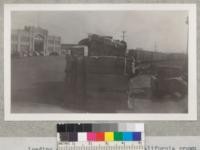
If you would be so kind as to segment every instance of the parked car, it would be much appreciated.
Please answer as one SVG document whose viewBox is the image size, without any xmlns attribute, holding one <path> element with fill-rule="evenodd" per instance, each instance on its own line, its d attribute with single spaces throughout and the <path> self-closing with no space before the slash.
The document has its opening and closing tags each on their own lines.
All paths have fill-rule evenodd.
<svg viewBox="0 0 200 150">
<path fill-rule="evenodd" d="M 53 52 L 48 55 L 52 56 L 56 56 L 60 55 L 56 52 Z"/>
<path fill-rule="evenodd" d="M 152 75 L 151 78 L 151 83 L 152 93 L 154 96 L 158 96 L 160 97 L 164 96 L 168 94 L 173 95 L 175 95 L 179 97 L 183 97 L 187 94 L 188 88 L 188 84 L 183 75 L 183 71 L 180 67 L 168 66 L 158 66 L 157 68 L 156 66 L 156 71 L 155 75 Z"/>
</svg>

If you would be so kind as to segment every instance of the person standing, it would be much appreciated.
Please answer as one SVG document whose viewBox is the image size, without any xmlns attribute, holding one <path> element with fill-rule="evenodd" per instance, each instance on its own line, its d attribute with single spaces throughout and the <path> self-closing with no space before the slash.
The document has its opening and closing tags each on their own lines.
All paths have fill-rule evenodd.
<svg viewBox="0 0 200 150">
<path fill-rule="evenodd" d="M 134 57 L 132 57 L 131 70 L 133 75 L 135 75 L 136 71 L 136 67 L 135 64 L 136 66 L 136 61 Z"/>
</svg>

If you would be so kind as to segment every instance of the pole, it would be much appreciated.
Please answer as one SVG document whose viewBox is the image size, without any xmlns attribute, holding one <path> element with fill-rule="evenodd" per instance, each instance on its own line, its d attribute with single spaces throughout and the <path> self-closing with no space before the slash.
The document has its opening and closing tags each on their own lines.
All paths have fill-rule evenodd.
<svg viewBox="0 0 200 150">
<path fill-rule="evenodd" d="M 127 64 L 127 58 L 126 57 L 127 49 L 125 50 L 124 63 L 124 75 L 126 75 L 126 74 L 127 69 L 126 71 Z M 122 31 L 122 40 L 125 41 L 125 35 L 126 31 Z"/>
<path fill-rule="evenodd" d="M 189 41 L 189 17 L 188 15 L 185 22 L 187 26 L 187 32 L 186 30 L 187 34 L 187 39 L 186 52 L 185 65 L 186 67 L 187 65 L 186 69 L 188 73 L 188 55 Z"/>
<path fill-rule="evenodd" d="M 157 51 L 157 45 L 155 40 L 154 45 L 154 50 L 152 51 L 151 58 L 151 68 L 153 65 L 153 63 L 155 59 L 154 59 L 156 51 Z"/>
<path fill-rule="evenodd" d="M 126 31 L 122 31 L 122 40 L 125 41 L 125 35 Z"/>
<path fill-rule="evenodd" d="M 189 21 L 188 15 L 186 19 L 187 31 L 187 41 L 186 54 L 188 54 L 188 45 L 189 33 L 189 23 L 188 25 Z"/>
</svg>

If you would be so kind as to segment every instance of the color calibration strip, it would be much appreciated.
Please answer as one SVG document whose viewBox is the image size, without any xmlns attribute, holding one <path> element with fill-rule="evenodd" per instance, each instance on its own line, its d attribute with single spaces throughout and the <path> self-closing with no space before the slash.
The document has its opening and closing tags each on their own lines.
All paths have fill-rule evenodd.
<svg viewBox="0 0 200 150">
<path fill-rule="evenodd" d="M 102 150 L 107 150 L 107 149 L 111 150 L 113 148 L 123 150 L 125 149 L 123 148 L 130 149 L 144 150 L 144 124 L 138 123 L 140 124 L 130 123 L 128 124 L 124 123 L 114 124 L 110 124 L 106 123 L 108 124 L 58 124 L 57 127 L 58 150 L 63 150 L 71 148 L 72 150 L 74 149 L 87 150 L 90 148 L 94 148 Z"/>
</svg>

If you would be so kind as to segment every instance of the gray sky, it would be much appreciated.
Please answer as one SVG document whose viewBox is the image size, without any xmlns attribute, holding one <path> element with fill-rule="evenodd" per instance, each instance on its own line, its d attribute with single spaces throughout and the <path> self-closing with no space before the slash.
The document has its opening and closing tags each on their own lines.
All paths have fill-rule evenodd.
<svg viewBox="0 0 200 150">
<path fill-rule="evenodd" d="M 62 43 L 78 43 L 82 39 L 86 37 L 88 33 L 92 33 L 112 36 L 116 39 L 122 39 L 122 31 L 126 30 L 126 40 L 129 48 L 142 48 L 148 50 L 154 50 L 154 46 L 156 41 L 157 49 L 158 51 L 169 52 L 186 52 L 187 42 L 187 24 L 185 23 L 187 15 L 187 11 L 92 11 L 88 12 L 84 11 L 57 11 L 51 12 L 47 11 L 41 12 L 34 12 L 26 11 L 24 12 L 12 12 L 11 24 L 13 29 L 22 29 L 26 25 L 30 25 L 39 26 L 48 30 L 50 35 L 56 35 L 61 36 Z"/>
</svg>

